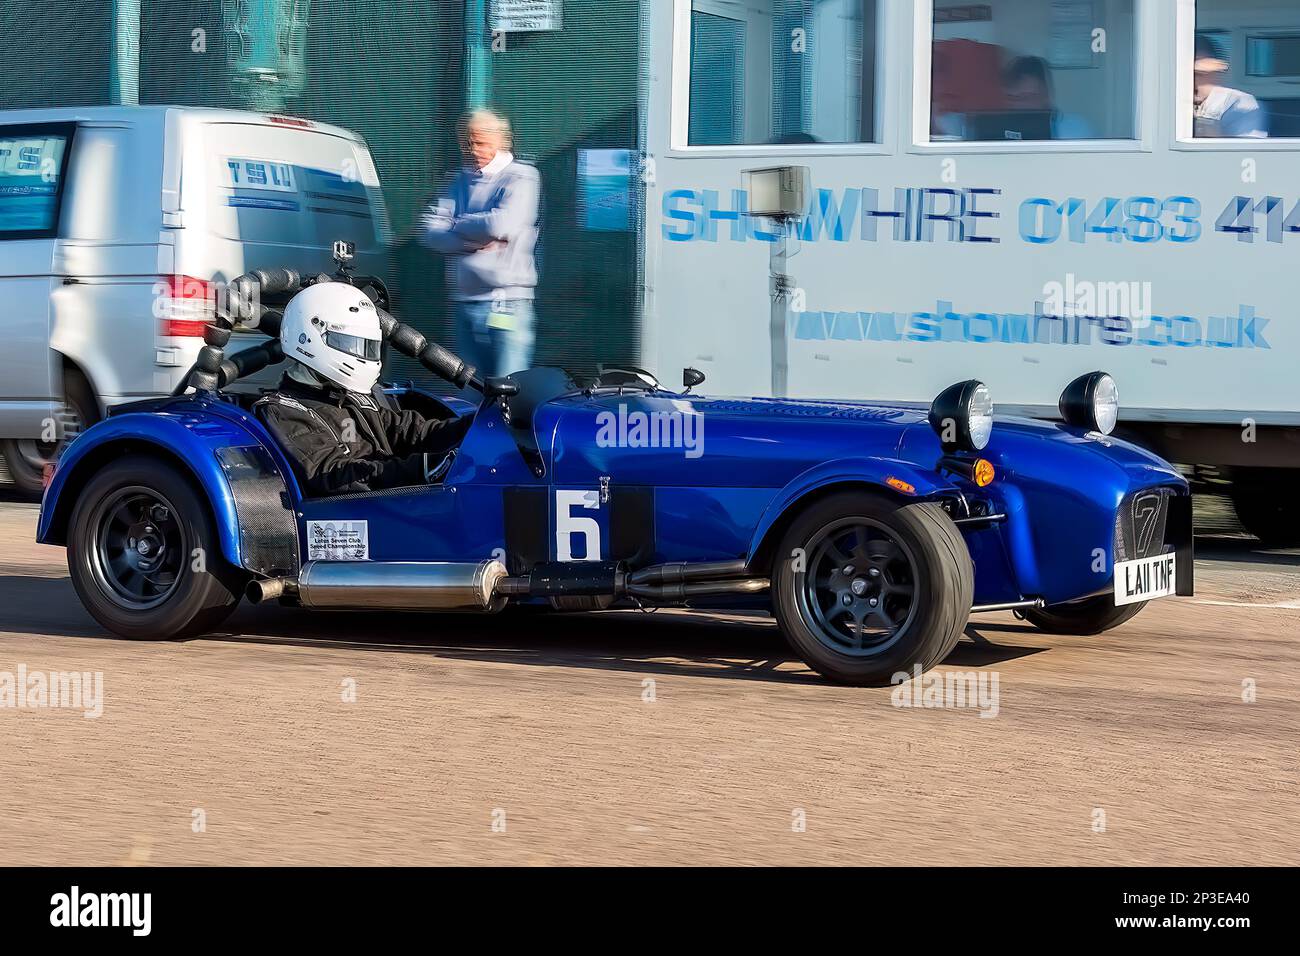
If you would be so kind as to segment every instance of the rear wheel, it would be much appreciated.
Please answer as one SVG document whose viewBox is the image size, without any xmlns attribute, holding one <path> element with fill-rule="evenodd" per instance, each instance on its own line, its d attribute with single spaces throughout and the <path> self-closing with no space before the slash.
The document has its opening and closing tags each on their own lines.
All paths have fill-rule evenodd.
<svg viewBox="0 0 1300 956">
<path fill-rule="evenodd" d="M 132 456 L 118 460 L 97 474 L 80 494 L 71 517 L 67 551 L 71 579 L 84 606 L 104 628 L 131 639 L 162 640 L 202 633 L 220 624 L 237 606 L 242 590 L 242 576 L 222 560 L 208 507 L 184 476 L 174 468 L 152 457 Z"/>
<path fill-rule="evenodd" d="M 795 519 L 779 547 L 772 576 L 774 614 L 793 649 L 810 667 L 831 680 L 858 685 L 885 685 L 900 671 L 910 676 L 917 664 L 923 672 L 943 660 L 957 644 L 968 617 L 973 597 L 973 566 L 959 531 L 941 507 L 932 503 L 901 504 L 874 493 L 852 492 L 834 495 L 812 505 Z"/>
<path fill-rule="evenodd" d="M 1076 602 L 1026 610 L 1022 613 L 1026 620 L 1043 631 L 1060 634 L 1078 636 L 1099 634 L 1114 628 L 1131 619 L 1145 607 L 1147 602 L 1120 605 L 1116 605 L 1112 595 L 1106 594 Z"/>
<path fill-rule="evenodd" d="M 49 441 L 34 438 L 22 439 L 7 439 L 0 442 L 0 451 L 14 484 L 23 492 L 39 496 L 43 489 L 44 465 L 55 460 L 64 447 L 99 418 L 98 405 L 87 380 L 73 368 L 64 372 L 64 400 L 57 413 L 53 439 Z"/>
</svg>

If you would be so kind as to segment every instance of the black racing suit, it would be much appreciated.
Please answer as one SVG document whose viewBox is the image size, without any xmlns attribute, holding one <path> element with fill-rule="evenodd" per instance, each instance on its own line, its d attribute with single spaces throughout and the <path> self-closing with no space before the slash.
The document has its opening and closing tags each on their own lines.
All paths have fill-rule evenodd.
<svg viewBox="0 0 1300 956">
<path fill-rule="evenodd" d="M 270 428 L 293 465 L 304 494 L 313 497 L 423 484 L 430 469 L 459 444 L 473 419 L 471 415 L 445 420 L 427 419 L 413 411 L 395 411 L 379 387 L 369 394 L 355 393 L 334 386 L 314 387 L 285 375 L 278 390 L 267 394 L 254 405 L 255 413 Z"/>
</svg>

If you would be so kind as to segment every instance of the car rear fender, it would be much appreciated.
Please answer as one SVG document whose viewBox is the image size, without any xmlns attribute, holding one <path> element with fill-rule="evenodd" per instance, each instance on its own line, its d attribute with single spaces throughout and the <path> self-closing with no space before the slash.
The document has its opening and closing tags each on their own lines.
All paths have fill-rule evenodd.
<svg viewBox="0 0 1300 956">
<path fill-rule="evenodd" d="M 222 557 L 232 565 L 261 573 L 296 573 L 298 561 L 297 526 L 282 475 L 273 455 L 255 433 L 227 417 L 156 412 L 119 414 L 96 425 L 77 438 L 64 453 L 43 498 L 36 537 L 39 543 L 66 545 L 71 514 L 81 491 L 100 469 L 126 454 L 146 454 L 165 460 L 189 477 L 210 507 Z"/>
<path fill-rule="evenodd" d="M 932 500 L 957 491 L 956 486 L 940 475 L 900 460 L 874 457 L 836 460 L 817 465 L 795 477 L 777 494 L 764 512 L 751 539 L 749 564 L 752 570 L 766 570 L 773 550 L 795 514 L 815 500 L 827 494 L 856 488 L 878 492 L 904 502 Z"/>
</svg>

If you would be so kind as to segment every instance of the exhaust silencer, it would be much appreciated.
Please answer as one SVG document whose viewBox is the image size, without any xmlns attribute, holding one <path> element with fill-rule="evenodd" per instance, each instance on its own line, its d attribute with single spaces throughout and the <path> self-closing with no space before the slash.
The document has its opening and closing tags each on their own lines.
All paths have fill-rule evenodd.
<svg viewBox="0 0 1300 956">
<path fill-rule="evenodd" d="M 496 611 L 505 605 L 506 596 L 496 594 L 497 583 L 507 576 L 506 566 L 496 559 L 475 563 L 433 562 L 384 562 L 364 561 L 350 562 L 310 561 L 302 566 L 297 583 L 299 601 L 303 606 L 313 608 L 419 610 L 465 610 Z"/>
</svg>

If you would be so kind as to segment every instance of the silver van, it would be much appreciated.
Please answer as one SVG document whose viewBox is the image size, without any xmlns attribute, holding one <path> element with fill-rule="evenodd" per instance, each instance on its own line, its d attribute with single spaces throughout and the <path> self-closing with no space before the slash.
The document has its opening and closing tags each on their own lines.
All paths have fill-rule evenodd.
<svg viewBox="0 0 1300 956">
<path fill-rule="evenodd" d="M 26 491 L 40 491 L 44 465 L 63 442 L 116 404 L 170 392 L 194 361 L 220 284 L 257 267 L 288 267 L 319 272 L 336 239 L 355 242 L 357 272 L 388 279 L 390 230 L 375 168 L 367 144 L 356 133 L 301 118 L 192 107 L 138 106 L 0 111 L 0 451 L 10 479 Z"/>
</svg>

